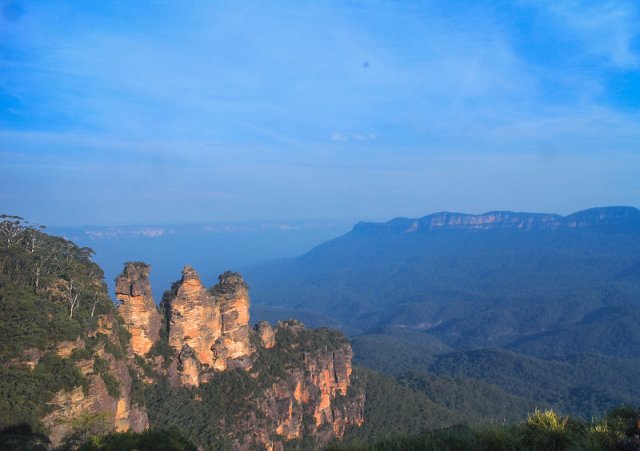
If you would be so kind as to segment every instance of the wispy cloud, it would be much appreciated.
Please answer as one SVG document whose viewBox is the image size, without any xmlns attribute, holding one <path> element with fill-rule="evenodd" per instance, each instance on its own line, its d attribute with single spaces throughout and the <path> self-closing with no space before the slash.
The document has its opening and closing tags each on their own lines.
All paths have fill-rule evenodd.
<svg viewBox="0 0 640 451">
<path fill-rule="evenodd" d="M 640 62 L 640 51 L 634 43 L 640 32 L 640 12 L 637 2 L 624 0 L 594 1 L 577 0 L 569 2 L 537 2 L 539 7 L 544 5 L 557 20 L 557 26 L 572 34 L 584 44 L 581 51 L 588 55 L 603 57 L 610 63 L 624 69 L 637 69 Z"/>
<path fill-rule="evenodd" d="M 347 143 L 345 142 L 364 142 L 373 141 L 377 139 L 377 135 L 374 133 L 368 133 L 346 132 L 334 132 L 330 137 L 331 141 Z"/>
<path fill-rule="evenodd" d="M 6 208 L 22 209 L 41 222 L 78 216 L 77 222 L 109 220 L 108 210 L 120 209 L 121 214 L 142 214 L 155 223 L 175 211 L 192 220 L 288 216 L 318 209 L 333 214 L 376 203 L 375 217 L 397 215 L 394 183 L 407 196 L 402 205 L 427 209 L 420 184 L 424 176 L 405 177 L 422 170 L 442 183 L 460 177 L 454 165 L 441 166 L 442 176 L 428 171 L 442 159 L 454 158 L 467 179 L 495 160 L 508 159 L 505 169 L 531 171 L 527 157 L 549 161 L 571 156 L 577 167 L 563 166 L 574 181 L 581 179 L 578 158 L 604 158 L 613 152 L 631 156 L 640 144 L 640 118 L 632 100 L 640 97 L 637 84 L 639 12 L 633 1 L 511 2 L 478 1 L 461 8 L 449 2 L 269 2 L 140 2 L 24 2 L 21 15 L 0 19 L 0 136 L 1 192 L 12 192 Z M 602 178 L 600 189 L 614 200 L 638 189 L 639 180 L 625 187 Z M 462 183 L 471 199 L 489 206 L 494 191 L 482 192 Z M 445 200 L 463 197 L 456 189 L 433 187 Z M 539 200 L 554 203 L 557 197 L 540 187 Z M 620 172 L 630 165 L 621 161 Z"/>
</svg>

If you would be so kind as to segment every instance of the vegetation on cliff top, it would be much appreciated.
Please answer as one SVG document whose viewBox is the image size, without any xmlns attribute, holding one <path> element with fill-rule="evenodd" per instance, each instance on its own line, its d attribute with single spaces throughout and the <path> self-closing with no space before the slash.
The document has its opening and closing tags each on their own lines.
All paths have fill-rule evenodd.
<svg viewBox="0 0 640 451">
<path fill-rule="evenodd" d="M 94 359 L 93 352 L 98 346 L 117 357 L 121 357 L 127 334 L 117 334 L 118 344 L 111 343 L 106 335 L 98 333 L 98 318 L 109 314 L 117 322 L 117 313 L 108 295 L 101 268 L 91 260 L 92 249 L 80 247 L 68 240 L 46 234 L 43 227 L 30 224 L 15 216 L 0 215 L 0 338 L 0 429 L 25 422 L 35 430 L 41 431 L 40 419 L 47 413 L 47 403 L 55 392 L 81 386 L 86 390 L 88 382 L 79 371 L 75 361 Z M 99 372 L 106 380 L 110 393 L 117 394 L 118 384 L 104 369 Z M 60 351 L 65 347 L 74 348 L 68 355 Z"/>
</svg>

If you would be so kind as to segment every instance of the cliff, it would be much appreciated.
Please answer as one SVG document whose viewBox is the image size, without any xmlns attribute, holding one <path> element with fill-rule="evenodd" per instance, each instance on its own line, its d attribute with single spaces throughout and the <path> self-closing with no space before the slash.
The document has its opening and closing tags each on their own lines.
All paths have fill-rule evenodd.
<svg viewBox="0 0 640 451">
<path fill-rule="evenodd" d="M 179 425 L 182 430 L 210 430 L 210 437 L 197 443 L 206 448 L 227 447 L 235 449 L 281 449 L 287 441 L 305 441 L 319 445 L 343 435 L 348 426 L 363 424 L 364 392 L 362 387 L 351 387 L 351 362 L 353 355 L 349 342 L 339 332 L 327 330 L 311 330 L 296 321 L 281 322 L 275 327 L 265 322 L 258 323 L 253 330 L 249 326 L 249 297 L 247 285 L 238 273 L 227 272 L 221 275 L 217 284 L 206 290 L 196 270 L 186 265 L 181 278 L 164 297 L 162 307 L 166 317 L 168 346 L 172 352 L 161 365 L 155 365 L 153 378 L 157 380 L 166 377 L 170 384 L 161 391 L 153 389 L 157 403 L 148 406 L 152 425 L 175 425 L 175 418 L 165 413 L 172 400 L 186 396 L 189 400 L 183 407 L 188 413 L 179 415 L 185 421 Z M 148 365 L 154 367 L 154 359 L 147 359 Z M 207 419 L 202 425 L 194 418 Z"/>
<path fill-rule="evenodd" d="M 171 294 L 163 303 L 168 325 L 168 344 L 178 354 L 177 376 L 184 385 L 196 385 L 211 378 L 210 370 L 223 371 L 229 368 L 249 368 L 252 348 L 249 338 L 249 297 L 246 285 L 238 274 L 228 272 L 220 276 L 218 284 L 208 290 L 203 285 L 197 272 L 191 266 L 185 266 L 180 280 L 173 285 Z"/>
<path fill-rule="evenodd" d="M 121 302 L 118 310 L 124 321 L 131 336 L 130 346 L 133 352 L 138 355 L 145 355 L 160 338 L 161 317 L 155 306 L 151 291 L 149 277 L 150 267 L 143 263 L 127 263 L 121 275 L 116 278 L 115 294 L 117 300 Z"/>
<path fill-rule="evenodd" d="M 397 218 L 384 223 L 373 223 L 363 222 L 356 225 L 353 232 L 358 233 L 370 233 L 381 232 L 404 233 L 428 232 L 444 230 L 455 230 L 482 231 L 500 229 L 510 229 L 526 231 L 543 230 L 585 229 L 598 230 L 640 230 L 640 210 L 632 207 L 601 207 L 581 211 L 565 216 L 543 213 L 526 213 L 506 211 L 494 211 L 476 215 L 472 214 L 445 212 L 434 213 L 418 219 Z"/>
<path fill-rule="evenodd" d="M 334 437 L 342 437 L 348 425 L 361 425 L 364 420 L 364 392 L 357 389 L 350 393 L 353 352 L 349 343 L 342 337 L 330 331 L 312 331 L 295 321 L 279 322 L 275 333 L 283 343 L 276 350 L 282 353 L 291 353 L 302 348 L 302 360 L 298 366 L 292 366 L 288 371 L 289 376 L 286 381 L 273 384 L 271 399 L 278 399 L 277 408 L 268 408 L 267 412 L 276 421 L 276 433 L 288 440 L 302 438 L 305 428 L 322 441 L 327 441 Z M 350 403 L 340 404 L 337 400 L 346 398 L 348 394 L 352 395 Z M 308 424 L 304 424 L 303 419 L 306 415 L 313 420 Z"/>
<path fill-rule="evenodd" d="M 262 449 L 281 450 L 288 446 L 316 449 L 333 439 L 342 437 L 349 427 L 361 425 L 364 421 L 365 387 L 353 383 L 351 362 L 353 354 L 350 344 L 340 332 L 327 329 L 313 330 L 294 320 L 279 323 L 275 328 L 263 322 L 248 332 L 252 343 L 251 367 L 218 372 L 197 386 L 157 385 L 149 388 L 153 404 L 148 406 L 151 425 L 176 425 L 204 449 L 228 449 L 245 450 Z M 175 399 L 180 399 L 180 405 L 173 404 Z"/>
</svg>

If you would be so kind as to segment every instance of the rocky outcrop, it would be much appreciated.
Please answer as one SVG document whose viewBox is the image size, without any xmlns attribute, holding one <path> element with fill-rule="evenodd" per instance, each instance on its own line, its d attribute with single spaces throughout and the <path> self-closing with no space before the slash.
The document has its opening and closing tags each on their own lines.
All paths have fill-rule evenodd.
<svg viewBox="0 0 640 451">
<path fill-rule="evenodd" d="M 215 303 L 219 308 L 222 320 L 222 326 L 221 335 L 216 342 L 214 350 L 216 357 L 215 369 L 222 370 L 228 368 L 249 368 L 251 363 L 249 358 L 254 351 L 249 340 L 249 333 L 250 329 L 249 322 L 249 310 L 250 304 L 247 286 L 239 274 L 231 272 L 226 272 L 219 276 L 219 283 L 209 290 L 214 297 Z"/>
<path fill-rule="evenodd" d="M 269 359 L 272 354 L 277 355 L 277 359 L 295 359 L 299 354 L 300 358 L 298 365 L 292 365 L 287 370 L 287 376 L 275 381 L 258 403 L 257 409 L 266 417 L 272 420 L 271 427 L 281 439 L 272 444 L 277 447 L 286 441 L 312 436 L 318 447 L 332 439 L 342 437 L 349 425 L 361 425 L 364 420 L 364 391 L 362 387 L 354 387 L 351 383 L 352 368 L 351 363 L 353 354 L 349 342 L 338 332 L 327 330 L 310 330 L 298 321 L 279 322 L 275 330 L 269 326 L 274 333 L 274 346 L 268 348 L 263 346 L 259 351 L 263 358 Z M 256 327 L 257 332 L 267 330 L 267 323 L 262 323 Z M 278 336 L 282 339 L 279 343 Z"/>
<path fill-rule="evenodd" d="M 213 297 L 203 285 L 196 271 L 191 266 L 184 266 L 181 281 L 176 282 L 172 288 L 173 296 L 165 307 L 169 328 L 168 344 L 180 355 L 185 345 L 189 347 L 200 364 L 208 368 L 213 368 L 215 359 L 213 348 L 222 331 L 222 322 L 220 310 L 215 304 Z"/>
<path fill-rule="evenodd" d="M 494 211 L 476 215 L 472 214 L 445 212 L 439 212 L 417 219 L 397 218 L 385 223 L 360 223 L 355 226 L 354 232 L 359 233 L 385 232 L 402 233 L 428 232 L 442 230 L 462 230 L 477 231 L 501 229 L 510 229 L 526 231 L 540 230 L 584 229 L 617 231 L 622 230 L 640 230 L 640 210 L 632 207 L 602 207 L 580 211 L 567 216 L 541 213 L 526 213 L 506 211 Z"/>
<path fill-rule="evenodd" d="M 238 273 L 224 272 L 215 286 L 206 290 L 194 269 L 186 265 L 181 278 L 163 298 L 164 321 L 151 296 L 148 264 L 128 263 L 116 281 L 117 308 L 109 298 L 100 268 L 90 260 L 91 251 L 59 238 L 52 238 L 32 227 L 21 227 L 18 221 L 0 221 L 7 230 L 23 234 L 19 242 L 4 240 L 3 276 L 6 315 L 1 315 L 5 341 L 0 357 L 6 389 L 17 394 L 3 404 L 2 427 L 28 422 L 30 427 L 45 431 L 56 448 L 68 437 L 70 441 L 85 440 L 88 436 L 116 431 L 144 431 L 152 418 L 155 427 L 177 426 L 203 449 L 283 449 L 285 440 L 300 438 L 320 445 L 344 432 L 346 425 L 362 421 L 360 392 L 350 382 L 351 348 L 339 331 L 309 331 L 299 322 L 280 323 L 276 329 L 264 322 L 255 331 L 249 327 L 249 298 L 247 286 Z M 11 319 L 20 318 L 20 327 L 14 327 Z M 207 383 L 204 388 L 184 389 Z M 48 265 L 43 273 L 42 261 Z"/>
<path fill-rule="evenodd" d="M 275 332 L 273 328 L 267 321 L 262 321 L 255 325 L 255 329 L 261 344 L 265 349 L 269 349 L 274 347 L 276 343 Z"/>
<path fill-rule="evenodd" d="M 130 345 L 133 352 L 138 355 L 145 355 L 160 338 L 161 316 L 157 309 L 152 296 L 149 279 L 150 266 L 139 262 L 126 264 L 122 273 L 116 279 L 116 299 L 121 302 L 118 308 L 119 312 L 122 317 L 131 336 Z"/>
<path fill-rule="evenodd" d="M 54 446 L 58 446 L 64 437 L 71 433 L 83 430 L 94 433 L 105 433 L 113 430 L 141 432 L 149 426 L 148 416 L 146 410 L 133 402 L 131 395 L 133 382 L 126 360 L 117 358 L 105 351 L 104 343 L 93 351 L 90 359 L 79 360 L 76 364 L 88 382 L 88 386 L 84 388 L 80 386 L 68 391 L 58 391 L 48 405 L 49 413 L 43 418 L 42 423 L 48 431 L 50 440 Z M 118 339 L 114 334 L 117 329 L 114 324 L 114 318 L 110 315 L 104 315 L 101 319 L 103 332 L 107 332 L 109 343 L 118 347 Z M 69 348 L 84 349 L 86 344 L 79 339 L 74 342 L 63 342 L 63 346 L 58 347 L 57 354 L 64 356 Z M 106 380 L 118 384 L 115 393 L 107 388 Z M 105 368 L 98 368 L 101 364 Z"/>
<path fill-rule="evenodd" d="M 361 381 L 353 384 L 351 374 L 352 351 L 350 344 L 340 332 L 327 329 L 309 329 L 297 321 L 291 320 L 278 323 L 277 327 L 269 326 L 275 337 L 274 345 L 268 348 L 262 345 L 262 341 L 257 340 L 253 367 L 246 372 L 232 372 L 225 377 L 221 375 L 212 378 L 209 383 L 213 384 L 212 393 L 218 393 L 217 397 L 201 400 L 206 403 L 213 401 L 226 405 L 231 402 L 238 410 L 234 413 L 208 419 L 215 424 L 224 423 L 225 436 L 229 442 L 222 448 L 238 450 L 269 449 L 288 449 L 287 441 L 298 440 L 316 449 L 320 449 L 331 440 L 342 437 L 349 426 L 362 424 L 364 420 L 364 387 Z M 248 387 L 261 387 L 251 391 L 251 395 L 238 404 L 238 391 L 234 392 L 233 399 L 225 398 L 223 393 L 228 393 L 233 382 Z M 262 323 L 256 330 L 266 330 L 268 323 Z M 258 331 L 250 331 L 257 337 Z"/>
<path fill-rule="evenodd" d="M 212 375 L 206 374 L 208 370 L 223 371 L 228 368 L 249 368 L 251 364 L 250 357 L 253 352 L 249 337 L 249 300 L 247 287 L 239 274 L 228 272 L 219 276 L 219 283 L 209 290 L 204 287 L 197 272 L 191 266 L 184 266 L 181 280 L 175 283 L 172 289 L 172 295 L 165 305 L 169 328 L 169 345 L 179 354 L 184 356 L 185 363 L 181 362 L 179 369 L 183 373 L 187 367 L 192 373 L 197 365 L 201 370 L 201 377 L 196 380 L 192 374 L 179 376 L 181 381 L 189 381 L 188 385 L 197 385 L 201 381 L 207 380 Z M 198 366 L 192 359 L 196 359 Z"/>
</svg>

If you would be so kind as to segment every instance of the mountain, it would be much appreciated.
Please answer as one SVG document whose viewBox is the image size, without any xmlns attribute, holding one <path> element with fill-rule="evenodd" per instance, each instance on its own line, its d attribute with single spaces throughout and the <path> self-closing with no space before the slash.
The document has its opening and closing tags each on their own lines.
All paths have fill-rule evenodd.
<svg viewBox="0 0 640 451">
<path fill-rule="evenodd" d="M 331 317 L 336 322 L 363 331 L 388 325 L 427 331 L 455 348 L 507 346 L 532 352 L 574 353 L 580 346 L 580 336 L 600 327 L 609 327 L 626 317 L 632 322 L 638 319 L 634 305 L 640 297 L 640 211 L 630 207 L 606 207 L 582 211 L 565 217 L 547 214 L 492 212 L 481 215 L 438 213 L 419 219 L 395 219 L 385 223 L 359 223 L 347 234 L 318 246 L 300 257 L 259 266 L 245 272 L 257 304 L 303 310 Z M 606 345 L 610 351 L 639 355 L 640 346 L 623 348 L 616 343 Z M 552 349 L 545 344 L 550 334 L 565 344 Z M 619 339 L 637 340 L 630 331 Z"/>
</svg>

